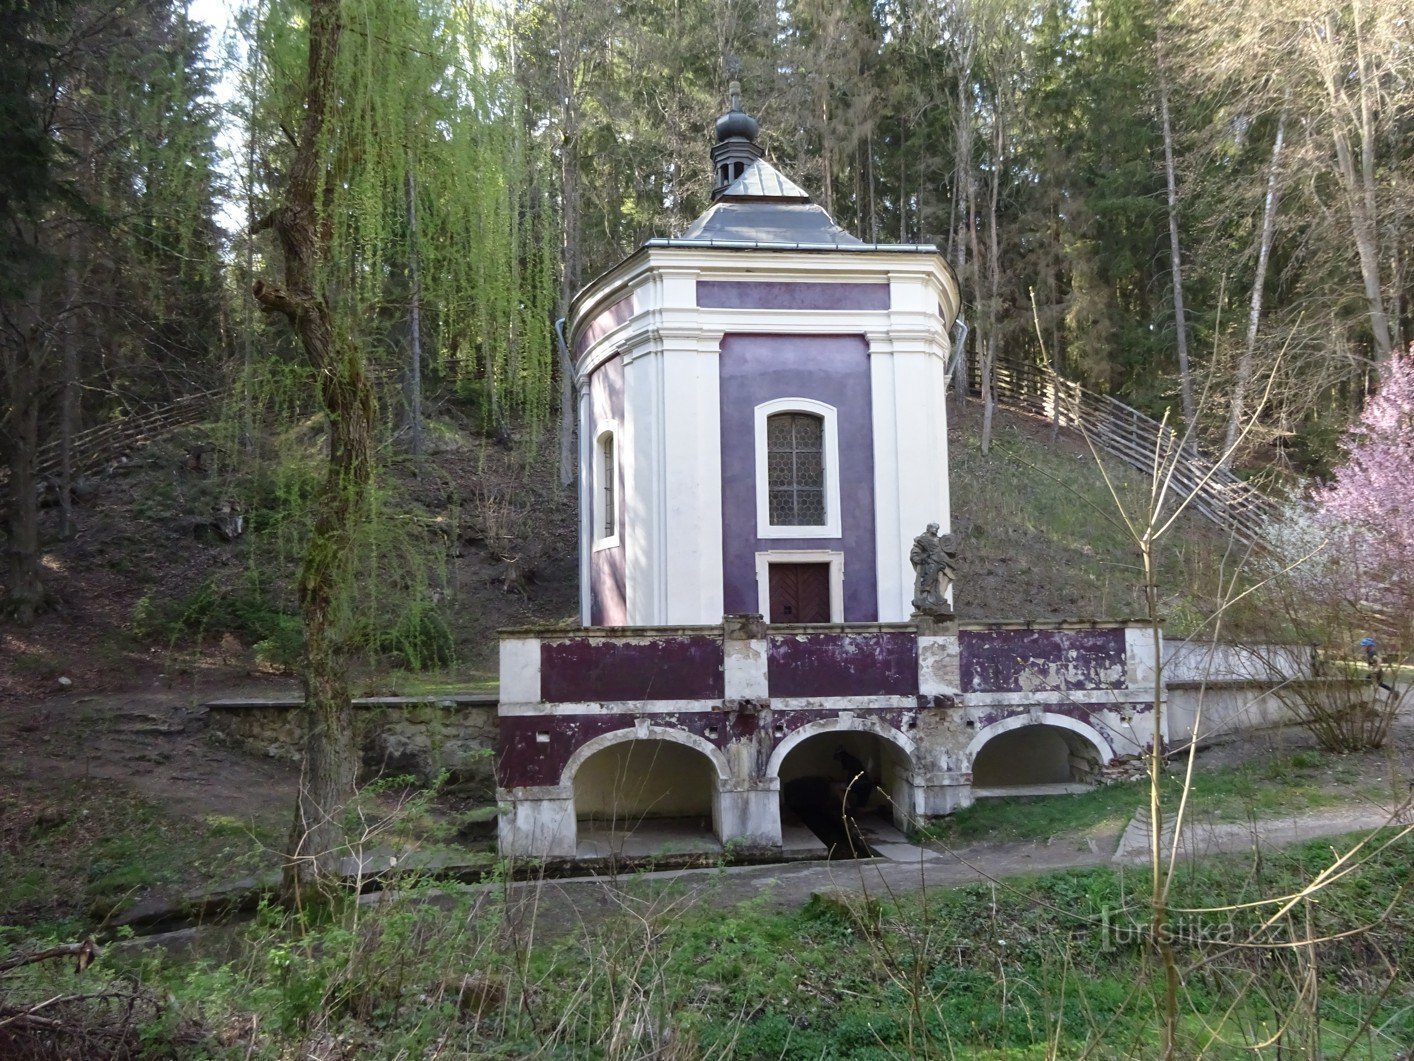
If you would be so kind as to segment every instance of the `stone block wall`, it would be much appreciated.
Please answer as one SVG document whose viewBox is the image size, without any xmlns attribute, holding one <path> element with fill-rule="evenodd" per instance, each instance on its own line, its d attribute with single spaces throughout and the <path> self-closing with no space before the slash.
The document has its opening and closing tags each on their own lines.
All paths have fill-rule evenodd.
<svg viewBox="0 0 1414 1061">
<path fill-rule="evenodd" d="M 455 782 L 483 790 L 489 800 L 495 793 L 495 751 L 498 732 L 495 697 L 460 696 L 449 698 L 386 697 L 355 700 L 355 724 L 363 777 L 411 775 L 426 784 L 445 770 Z M 213 737 L 255 753 L 292 762 L 300 761 L 301 743 L 298 700 L 225 700 L 208 703 L 208 727 Z"/>
</svg>

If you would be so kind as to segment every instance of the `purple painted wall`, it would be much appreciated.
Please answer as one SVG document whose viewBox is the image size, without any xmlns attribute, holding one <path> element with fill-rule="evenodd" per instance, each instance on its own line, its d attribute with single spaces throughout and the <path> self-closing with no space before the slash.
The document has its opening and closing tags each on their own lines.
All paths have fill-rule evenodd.
<svg viewBox="0 0 1414 1061">
<path fill-rule="evenodd" d="M 722 341 L 720 364 L 722 469 L 724 605 L 726 613 L 753 613 L 759 610 L 755 563 L 757 550 L 827 549 L 844 551 L 844 622 L 877 622 L 877 603 L 873 482 L 871 379 L 867 340 L 862 336 L 811 336 L 728 334 Z M 757 539 L 754 407 L 768 400 L 802 396 L 837 408 L 843 538 Z"/>
<path fill-rule="evenodd" d="M 576 362 L 589 347 L 600 338 L 629 319 L 633 311 L 633 300 L 631 295 L 626 295 L 602 311 L 591 321 L 579 331 L 578 335 L 574 337 L 573 353 Z"/>
<path fill-rule="evenodd" d="M 768 684 L 771 697 L 869 696 L 874 695 L 916 695 L 918 688 L 917 642 L 913 632 L 853 633 L 831 633 L 804 635 L 776 635 L 769 638 L 768 661 Z"/>
<path fill-rule="evenodd" d="M 1123 688 L 1126 684 L 1127 663 L 1123 628 L 1039 630 L 1009 629 L 991 630 L 962 630 L 959 635 L 963 692 L 1009 692 Z"/>
<path fill-rule="evenodd" d="M 506 716 L 499 719 L 497 782 L 505 788 L 559 784 L 567 762 L 579 747 L 601 734 L 634 730 L 636 715 L 617 713 L 613 714 L 538 716 Z M 651 724 L 689 731 L 721 750 L 732 740 L 751 736 L 756 730 L 757 716 L 730 712 L 697 712 L 650 716 Z M 805 725 L 835 716 L 835 712 L 797 711 L 772 713 L 773 735 L 763 750 L 761 765 L 780 742 Z M 867 717 L 902 730 L 907 712 L 895 709 L 855 711 L 856 717 Z"/>
<path fill-rule="evenodd" d="M 551 703 L 633 700 L 722 699 L 723 691 L 721 639 L 709 636 L 671 636 L 647 640 L 623 641 L 583 638 L 541 642 L 541 700 Z"/>
<path fill-rule="evenodd" d="M 697 304 L 704 308 L 813 310 L 886 310 L 890 308 L 890 289 L 887 283 L 750 282 L 698 280 L 696 287 Z"/>
<path fill-rule="evenodd" d="M 625 566 L 625 547 L 627 528 L 624 482 L 623 441 L 624 399 L 622 358 L 616 356 L 594 371 L 589 380 L 589 422 L 586 427 L 591 448 L 591 474 L 586 478 L 584 503 L 591 519 L 591 542 L 589 562 L 590 592 L 590 613 L 588 620 L 590 626 L 621 626 L 627 623 Z M 610 421 L 616 421 L 619 429 L 615 441 L 617 488 L 616 521 L 620 544 L 610 547 L 596 547 L 591 543 L 600 536 L 600 528 L 594 524 L 595 470 L 600 459 L 597 449 L 599 433 L 602 425 Z"/>
</svg>

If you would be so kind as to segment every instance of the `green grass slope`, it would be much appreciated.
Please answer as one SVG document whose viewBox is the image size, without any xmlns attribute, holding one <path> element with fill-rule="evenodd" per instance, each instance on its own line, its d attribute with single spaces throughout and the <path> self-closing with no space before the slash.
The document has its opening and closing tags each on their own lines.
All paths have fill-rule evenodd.
<svg viewBox="0 0 1414 1061">
<path fill-rule="evenodd" d="M 953 527 L 958 539 L 959 571 L 953 599 L 961 619 L 1104 619 L 1142 617 L 1145 611 L 1139 553 L 1094 456 L 1079 435 L 1064 430 L 1052 441 L 1049 424 L 997 410 L 990 454 L 980 453 L 980 406 L 973 402 L 960 412 L 950 405 L 950 463 Z M 1170 633 L 1211 632 L 1208 622 L 1226 596 L 1250 583 L 1243 571 L 1246 549 L 1197 514 L 1184 512 L 1160 541 L 1157 551 L 1161 615 Z M 1105 460 L 1105 472 L 1132 517 L 1143 518 L 1150 486 L 1148 476 L 1115 460 Z M 1224 637 L 1265 633 L 1260 609 L 1250 597 L 1225 611 L 1221 631 Z"/>
</svg>

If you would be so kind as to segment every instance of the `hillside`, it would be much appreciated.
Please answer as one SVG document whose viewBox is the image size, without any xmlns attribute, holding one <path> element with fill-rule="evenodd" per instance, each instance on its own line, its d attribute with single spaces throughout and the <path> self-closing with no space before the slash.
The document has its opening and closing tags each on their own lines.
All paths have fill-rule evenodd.
<svg viewBox="0 0 1414 1061">
<path fill-rule="evenodd" d="M 959 577 L 954 591 L 957 614 L 964 619 L 1128 618 L 1144 616 L 1140 556 L 1120 517 L 1106 475 L 1132 517 L 1143 514 L 1150 484 L 1147 476 L 1118 461 L 1105 459 L 1103 476 L 1089 447 L 1077 433 L 1062 430 L 1053 441 L 1049 423 L 997 409 L 991 454 L 980 453 L 980 405 L 972 401 L 961 411 L 950 407 L 952 517 L 959 544 Z M 1157 550 L 1161 615 L 1169 631 L 1188 633 L 1208 620 L 1247 553 L 1197 514 L 1184 513 L 1160 540 Z M 1260 630 L 1260 617 L 1252 603 L 1242 602 L 1225 616 L 1226 635 Z"/>
<path fill-rule="evenodd" d="M 259 483 L 237 453 L 223 454 L 216 426 L 195 424 L 132 453 L 95 479 L 78 513 L 79 533 L 69 543 L 55 540 L 56 510 L 46 510 L 47 560 L 59 605 L 31 629 L 0 628 L 9 665 L 0 675 L 0 697 L 43 693 L 65 676 L 86 692 L 205 675 L 289 674 L 298 634 L 290 583 L 296 560 L 285 553 L 269 484 Z M 510 625 L 573 622 L 578 600 L 574 502 L 555 486 L 551 439 L 489 439 L 469 431 L 445 410 L 424 466 L 396 465 L 382 507 L 407 526 L 434 584 L 431 602 L 449 640 L 454 666 L 418 676 L 397 646 L 372 642 L 360 681 L 367 692 L 404 691 L 421 683 L 480 684 L 494 677 L 496 629 Z M 973 403 L 952 413 L 951 462 L 954 525 L 960 546 L 956 610 L 963 619 L 1115 618 L 1142 614 L 1134 549 L 1114 518 L 1114 505 L 1083 439 L 1064 432 L 1052 443 L 1046 423 L 998 411 L 992 454 L 982 457 L 976 440 L 980 409 Z M 1188 629 L 1212 608 L 1224 563 L 1233 565 L 1221 535 L 1199 518 L 1185 516 L 1163 543 L 1161 571 L 1166 622 Z M 228 503 L 242 509 L 250 532 L 229 543 L 204 527 Z M 1137 504 L 1147 486 L 1131 468 L 1110 464 L 1111 479 Z M 203 449 L 202 470 L 189 469 L 189 453 Z M 427 662 L 437 664 L 447 653 L 434 645 Z"/>
</svg>

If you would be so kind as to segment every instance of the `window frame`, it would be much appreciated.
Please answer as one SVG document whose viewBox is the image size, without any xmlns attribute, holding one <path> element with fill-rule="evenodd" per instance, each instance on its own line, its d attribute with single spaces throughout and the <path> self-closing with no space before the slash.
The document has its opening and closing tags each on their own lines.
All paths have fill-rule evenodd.
<svg viewBox="0 0 1414 1061">
<path fill-rule="evenodd" d="M 788 397 L 765 402 L 754 408 L 756 505 L 757 538 L 782 538 L 799 539 L 822 538 L 838 539 L 842 537 L 837 416 L 836 408 L 825 403 L 800 397 Z M 824 465 L 823 488 L 825 523 L 818 525 L 775 525 L 770 522 L 767 420 L 773 415 L 795 413 L 815 416 L 823 420 L 822 460 Z"/>
<path fill-rule="evenodd" d="M 622 457 L 618 440 L 618 426 L 616 421 L 608 421 L 600 424 L 594 440 L 592 456 L 593 490 L 591 539 L 595 551 L 617 547 L 621 544 L 622 510 L 622 492 L 620 488 Z M 612 447 L 613 469 L 606 469 L 605 451 L 606 440 Z M 605 534 L 610 513 L 613 518 L 612 530 Z"/>
</svg>

